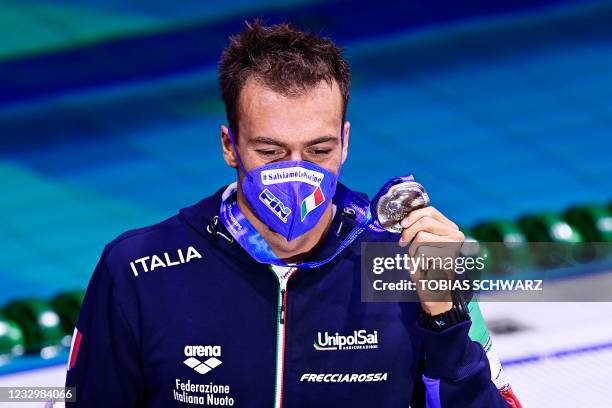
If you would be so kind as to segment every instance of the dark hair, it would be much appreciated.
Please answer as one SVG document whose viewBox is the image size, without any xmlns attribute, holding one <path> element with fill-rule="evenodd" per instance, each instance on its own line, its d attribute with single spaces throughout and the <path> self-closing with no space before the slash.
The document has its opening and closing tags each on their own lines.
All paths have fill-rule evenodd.
<svg viewBox="0 0 612 408">
<path fill-rule="evenodd" d="M 266 26 L 257 18 L 252 23 L 246 22 L 244 30 L 240 34 L 230 37 L 229 44 L 223 51 L 219 66 L 219 78 L 228 121 L 233 133 L 238 137 L 238 122 L 237 115 L 239 94 L 249 77 L 254 77 L 271 90 L 286 96 L 299 96 L 324 80 L 332 86 L 334 79 L 339 86 L 343 100 L 342 120 L 344 121 L 349 98 L 350 71 L 347 62 L 341 55 L 341 50 L 329 38 L 321 37 L 310 31 L 301 31 L 287 23 Z"/>
</svg>

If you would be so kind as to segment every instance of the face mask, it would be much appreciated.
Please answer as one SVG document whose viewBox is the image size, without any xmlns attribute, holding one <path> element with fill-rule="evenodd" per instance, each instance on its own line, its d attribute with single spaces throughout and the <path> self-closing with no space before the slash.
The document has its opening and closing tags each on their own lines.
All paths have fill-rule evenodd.
<svg viewBox="0 0 612 408">
<path fill-rule="evenodd" d="M 256 168 L 247 172 L 238 154 L 232 132 L 228 130 L 230 139 L 240 166 L 245 175 L 241 185 L 243 193 L 249 205 L 256 214 L 258 218 L 274 231 L 284 236 L 287 240 L 291 241 L 307 232 L 317 225 L 334 195 L 338 178 L 330 171 L 316 164 L 305 161 L 282 161 L 270 163 Z"/>
</svg>

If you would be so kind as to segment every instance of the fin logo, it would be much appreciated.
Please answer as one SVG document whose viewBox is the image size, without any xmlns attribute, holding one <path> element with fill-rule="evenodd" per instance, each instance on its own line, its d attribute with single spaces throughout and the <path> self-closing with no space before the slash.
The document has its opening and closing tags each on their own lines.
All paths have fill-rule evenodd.
<svg viewBox="0 0 612 408">
<path fill-rule="evenodd" d="M 260 193 L 259 198 L 282 222 L 286 223 L 289 215 L 290 215 L 292 210 L 283 203 L 271 192 L 266 188 Z"/>
<path fill-rule="evenodd" d="M 184 353 L 187 358 L 183 363 L 200 374 L 206 374 L 223 363 L 218 357 L 221 357 L 221 346 L 217 345 L 213 346 L 209 345 L 204 346 L 200 345 L 189 345 L 184 347 Z M 209 357 L 203 361 L 195 357 Z"/>
</svg>

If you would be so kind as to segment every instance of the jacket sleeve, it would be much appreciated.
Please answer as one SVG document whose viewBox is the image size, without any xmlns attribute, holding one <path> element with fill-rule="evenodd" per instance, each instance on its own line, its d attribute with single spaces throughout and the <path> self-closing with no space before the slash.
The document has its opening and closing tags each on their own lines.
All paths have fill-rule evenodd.
<svg viewBox="0 0 612 408">
<path fill-rule="evenodd" d="M 521 404 L 511 387 L 510 383 L 506 377 L 499 358 L 495 349 L 488 329 L 476 298 L 473 298 L 468 305 L 468 309 L 472 323 L 469 333 L 470 339 L 480 344 L 483 348 L 486 354 L 491 371 L 491 376 L 492 380 L 503 397 L 512 408 L 522 408 Z"/>
<path fill-rule="evenodd" d="M 106 248 L 94 272 L 87 289 L 76 327 L 70 354 L 66 383 L 66 387 L 75 387 L 76 402 L 65 404 L 69 407 L 135 407 L 143 395 L 144 383 L 141 369 L 139 348 L 137 338 L 129 324 L 123 309 L 125 290 L 121 290 L 113 281 L 107 262 L 108 247 Z"/>
<path fill-rule="evenodd" d="M 421 335 L 422 349 L 425 366 L 422 377 L 425 387 L 425 399 L 427 408 L 473 407 L 509 407 L 491 379 L 491 373 L 487 357 L 481 345 L 471 340 L 468 335 L 472 321 L 465 321 L 438 333 L 416 326 Z"/>
</svg>

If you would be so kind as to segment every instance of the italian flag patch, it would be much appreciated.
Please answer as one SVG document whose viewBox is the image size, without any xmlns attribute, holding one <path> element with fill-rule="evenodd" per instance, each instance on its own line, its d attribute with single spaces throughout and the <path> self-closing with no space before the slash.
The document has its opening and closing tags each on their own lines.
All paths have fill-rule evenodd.
<svg viewBox="0 0 612 408">
<path fill-rule="evenodd" d="M 79 350 L 82 338 L 81 334 L 75 326 L 72 338 L 68 362 L 68 370 L 72 369 L 75 365 Z"/>
<path fill-rule="evenodd" d="M 325 201 L 325 198 L 322 191 L 320 187 L 318 186 L 313 193 L 304 199 L 301 204 L 301 220 L 303 221 L 307 215 L 315 209 Z"/>
</svg>

